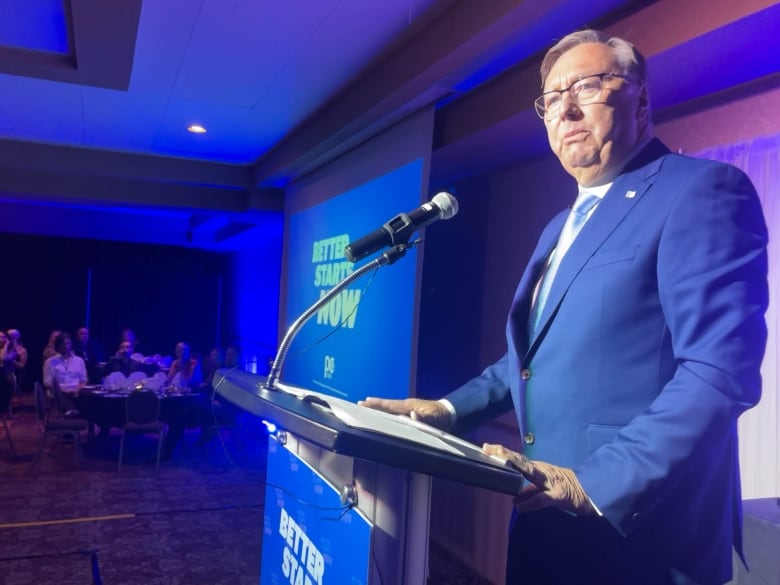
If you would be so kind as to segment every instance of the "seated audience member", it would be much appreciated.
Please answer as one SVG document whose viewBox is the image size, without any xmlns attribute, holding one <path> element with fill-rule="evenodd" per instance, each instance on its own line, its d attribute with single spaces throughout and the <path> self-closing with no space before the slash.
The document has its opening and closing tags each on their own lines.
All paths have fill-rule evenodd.
<svg viewBox="0 0 780 585">
<path fill-rule="evenodd" d="M 8 394 L 12 393 L 14 389 L 13 378 L 15 367 L 15 363 L 17 359 L 17 353 L 10 343 L 9 338 L 5 332 L 0 331 L 0 396 L 7 398 Z"/>
<path fill-rule="evenodd" d="M 150 367 L 145 367 L 144 370 L 150 375 L 160 370 L 162 357 L 160 354 L 146 355 L 139 350 L 140 343 L 137 339 L 135 333 L 130 329 L 124 329 L 121 334 L 121 342 L 129 342 L 131 347 L 130 354 L 131 359 L 138 361 Z"/>
<path fill-rule="evenodd" d="M 130 354 L 136 353 L 139 343 L 135 334 L 132 329 L 125 329 L 121 331 L 120 339 L 120 343 L 125 342 L 130 343 Z"/>
<path fill-rule="evenodd" d="M 144 364 L 136 360 L 132 359 L 132 345 L 130 341 L 122 341 L 116 354 L 110 358 L 106 365 L 106 369 L 108 373 L 118 371 L 127 376 L 136 371 L 145 371 Z"/>
<path fill-rule="evenodd" d="M 102 377 L 103 372 L 99 365 L 102 361 L 102 354 L 98 343 L 90 337 L 89 329 L 86 327 L 80 327 L 77 331 L 75 340 L 73 346 L 73 353 L 83 359 L 86 365 L 88 377 L 90 383 L 98 383 Z"/>
<path fill-rule="evenodd" d="M 43 367 L 43 382 L 46 387 L 51 390 L 55 380 L 64 394 L 75 394 L 87 381 L 86 367 L 83 359 L 72 353 L 72 340 L 69 333 L 61 333 L 56 338 L 54 344 L 55 354 L 46 360 Z"/>
<path fill-rule="evenodd" d="M 228 346 L 225 351 L 224 368 L 237 368 L 241 369 L 242 365 L 241 366 L 240 352 L 238 348 L 234 346 Z"/>
<path fill-rule="evenodd" d="M 203 426 L 201 434 L 201 443 L 208 440 L 210 426 L 215 423 L 221 425 L 235 425 L 241 409 L 230 402 L 220 397 L 216 392 L 213 379 L 217 369 L 224 368 L 229 368 L 233 369 L 238 368 L 240 355 L 237 348 L 233 346 L 229 346 L 225 353 L 225 359 L 221 362 L 217 361 L 216 366 L 210 372 L 210 377 L 206 380 L 205 375 L 206 370 L 204 367 L 204 378 L 208 383 L 208 391 L 211 392 L 211 406 L 205 420 L 206 424 Z M 220 352 L 216 347 L 209 355 L 214 356 L 215 352 Z M 215 355 L 222 356 L 218 353 Z"/>
<path fill-rule="evenodd" d="M 28 352 L 21 340 L 21 335 L 19 331 L 15 329 L 9 329 L 7 333 L 9 341 L 9 347 L 16 351 L 17 356 L 14 363 L 14 369 L 18 383 L 21 388 L 24 378 L 24 374 L 28 359 Z"/>
<path fill-rule="evenodd" d="M 181 342 L 176 345 L 175 354 L 176 359 L 172 362 L 169 374 L 170 383 L 174 386 L 181 386 L 186 385 L 205 394 L 203 401 L 191 406 L 186 415 L 188 426 L 199 425 L 200 433 L 198 444 L 203 445 L 209 440 L 211 425 L 234 425 L 240 409 L 233 405 L 216 397 L 212 385 L 215 372 L 224 365 L 222 352 L 219 348 L 215 348 L 203 359 L 199 369 L 198 361 L 190 354 L 188 344 Z M 169 431 L 164 448 L 165 458 L 170 458 L 172 451 L 183 435 L 185 425 L 178 421 L 169 426 Z M 194 376 L 185 383 L 178 381 L 187 378 L 186 372 L 189 366 Z M 234 347 L 230 358 L 235 360 L 237 354 Z"/>
<path fill-rule="evenodd" d="M 171 364 L 168 374 L 168 381 L 172 386 L 196 388 L 202 383 L 200 368 L 198 366 L 198 361 L 191 356 L 190 349 L 187 343 L 183 342 L 176 343 L 174 354 L 175 358 Z"/>
<path fill-rule="evenodd" d="M 55 340 L 62 332 L 58 330 L 52 330 L 49 336 L 47 344 L 43 351 L 43 356 L 44 364 L 47 359 L 53 356 L 57 353 L 55 347 Z"/>
<path fill-rule="evenodd" d="M 217 370 L 223 366 L 224 362 L 222 349 L 214 347 L 210 352 L 203 360 L 201 365 L 202 377 L 203 382 L 206 384 L 212 385 L 214 375 Z"/>
<path fill-rule="evenodd" d="M 181 417 L 174 421 L 169 422 L 169 429 L 163 449 L 163 455 L 165 459 L 169 459 L 175 447 L 183 435 L 185 426 L 197 426 L 201 428 L 201 437 L 206 436 L 211 419 L 211 407 L 205 401 L 199 401 L 195 404 L 191 405 Z M 169 369 L 167 382 L 173 387 L 186 387 L 197 389 L 203 386 L 199 362 L 191 354 L 189 346 L 186 342 L 180 342 L 175 345 L 174 358 Z"/>
</svg>

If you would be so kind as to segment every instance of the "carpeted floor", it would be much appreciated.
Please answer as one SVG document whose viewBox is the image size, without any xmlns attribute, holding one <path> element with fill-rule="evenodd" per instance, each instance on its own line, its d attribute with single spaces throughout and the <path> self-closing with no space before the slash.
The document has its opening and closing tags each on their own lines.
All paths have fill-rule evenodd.
<svg viewBox="0 0 780 585">
<path fill-rule="evenodd" d="M 230 462 L 216 437 L 208 446 L 195 445 L 197 437 L 187 434 L 172 459 L 154 470 L 155 443 L 139 436 L 128 447 L 122 473 L 117 473 L 118 435 L 108 436 L 99 454 L 92 453 L 81 458 L 81 467 L 77 469 L 72 444 L 59 444 L 49 439 L 38 462 L 32 459 L 41 438 L 29 396 L 22 405 L 16 404 L 13 420 L 9 421 L 17 452 L 15 459 L 1 429 L 0 440 L 0 582 L 9 585 L 52 583 L 58 585 L 91 584 L 94 560 L 105 585 L 144 584 L 256 584 L 259 568 L 263 519 L 264 459 L 263 434 L 248 434 L 254 449 L 237 449 L 228 436 L 224 442 Z"/>
<path fill-rule="evenodd" d="M 261 426 L 250 420 L 244 426 L 240 442 L 229 436 L 213 438 L 207 445 L 197 445 L 197 432 L 187 433 L 171 459 L 154 470 L 154 443 L 141 437 L 129 446 L 121 474 L 117 472 L 118 436 L 109 436 L 98 453 L 86 454 L 77 469 L 72 444 L 47 443 L 39 460 L 32 460 L 41 439 L 30 396 L 25 396 L 23 403 L 17 403 L 9 423 L 18 454 L 14 457 L 0 425 L 0 582 L 4 585 L 88 585 L 98 576 L 104 585 L 257 585 L 262 537 L 266 439 Z M 429 585 L 490 585 L 431 543 Z"/>
</svg>

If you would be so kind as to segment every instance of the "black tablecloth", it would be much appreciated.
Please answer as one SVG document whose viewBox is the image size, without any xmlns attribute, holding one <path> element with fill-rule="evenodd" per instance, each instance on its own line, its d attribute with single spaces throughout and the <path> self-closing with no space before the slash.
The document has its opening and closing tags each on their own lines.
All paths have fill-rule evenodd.
<svg viewBox="0 0 780 585">
<path fill-rule="evenodd" d="M 121 428 L 125 422 L 125 408 L 127 393 L 112 393 L 81 390 L 75 400 L 80 416 L 103 429 L 112 427 Z M 160 419 L 170 425 L 184 428 L 202 426 L 204 412 L 208 413 L 208 397 L 204 394 L 196 393 L 177 395 L 166 394 L 161 398 L 160 407 Z"/>
</svg>

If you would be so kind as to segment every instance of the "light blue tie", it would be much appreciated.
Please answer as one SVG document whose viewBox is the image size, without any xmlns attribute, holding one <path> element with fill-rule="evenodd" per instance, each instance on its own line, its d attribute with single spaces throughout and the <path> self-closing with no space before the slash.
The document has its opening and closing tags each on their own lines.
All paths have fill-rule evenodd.
<svg viewBox="0 0 780 585">
<path fill-rule="evenodd" d="M 591 209 L 601 201 L 599 197 L 585 191 L 580 191 L 576 201 L 564 224 L 555 249 L 552 253 L 550 260 L 539 285 L 535 300 L 532 306 L 529 319 L 529 337 L 532 339 L 536 331 L 554 279 L 563 258 L 584 224 Z"/>
</svg>

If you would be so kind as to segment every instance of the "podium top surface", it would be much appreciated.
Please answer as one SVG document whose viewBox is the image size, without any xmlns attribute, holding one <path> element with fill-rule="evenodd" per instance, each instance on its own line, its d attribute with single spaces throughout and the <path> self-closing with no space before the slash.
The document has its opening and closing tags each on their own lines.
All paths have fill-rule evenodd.
<svg viewBox="0 0 780 585">
<path fill-rule="evenodd" d="M 279 428 L 333 452 L 496 491 L 511 494 L 518 493 L 523 484 L 522 475 L 485 455 L 479 447 L 442 431 L 431 429 L 430 433 L 424 430 L 425 425 L 405 425 L 393 424 L 395 417 L 329 397 L 303 389 L 280 385 L 291 392 L 265 389 L 266 377 L 239 370 L 221 369 L 213 379 L 216 393 L 255 416 L 271 421 Z M 374 424 L 375 417 L 384 417 L 390 424 Z"/>
</svg>

